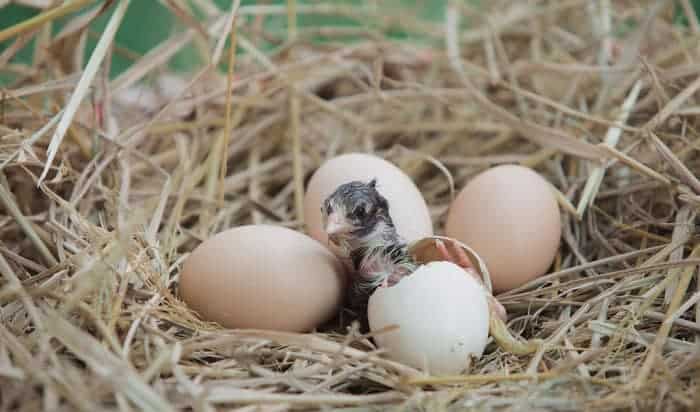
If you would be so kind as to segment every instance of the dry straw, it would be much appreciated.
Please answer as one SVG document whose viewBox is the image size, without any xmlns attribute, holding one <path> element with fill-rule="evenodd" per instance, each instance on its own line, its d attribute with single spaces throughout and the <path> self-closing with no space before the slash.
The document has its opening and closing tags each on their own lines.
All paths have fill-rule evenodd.
<svg viewBox="0 0 700 412">
<path fill-rule="evenodd" d="M 483 2 L 485 9 L 450 1 L 442 21 L 427 21 L 395 2 L 238 5 L 223 12 L 210 1 L 163 2 L 185 27 L 144 57 L 113 44 L 128 0 L 101 3 L 52 36 L 52 21 L 97 3 L 72 0 L 0 33 L 10 46 L 0 55 L 0 70 L 16 77 L 0 91 L 0 410 L 256 410 L 321 409 L 366 410 L 394 407 L 404 410 L 699 410 L 700 402 L 700 284 L 697 273 L 700 249 L 695 224 L 700 197 L 697 115 L 700 111 L 700 26 L 689 1 L 621 1 Z M 440 230 L 453 191 L 477 173 L 495 164 L 518 163 L 534 168 L 550 181 L 562 207 L 563 233 L 561 249 L 549 274 L 498 297 L 509 312 L 508 329 L 515 335 L 541 343 L 534 352 L 514 355 L 492 344 L 463 376 L 435 377 L 390 360 L 364 336 L 335 322 L 313 334 L 226 330 L 200 320 L 177 299 L 178 271 L 190 251 L 211 234 L 243 223 L 266 222 L 303 230 L 301 203 L 305 180 L 323 160 L 347 151 L 370 151 L 398 164 L 419 184 Z M 192 43 L 208 64 L 184 77 L 164 68 L 174 54 Z M 93 54 L 83 63 L 88 23 L 107 9 L 115 11 Z M 361 27 L 298 25 L 311 15 L 339 16 L 361 23 Z M 105 69 L 117 52 L 134 60 L 133 67 L 111 81 Z M 13 56 L 32 39 L 37 47 L 32 66 L 15 62 Z M 382 34 L 397 27 L 421 40 L 396 41 Z M 270 17 L 289 21 L 285 29 L 264 24 Z M 236 44 L 243 54 L 229 53 L 228 44 Z M 263 53 L 263 40 L 275 47 Z"/>
</svg>

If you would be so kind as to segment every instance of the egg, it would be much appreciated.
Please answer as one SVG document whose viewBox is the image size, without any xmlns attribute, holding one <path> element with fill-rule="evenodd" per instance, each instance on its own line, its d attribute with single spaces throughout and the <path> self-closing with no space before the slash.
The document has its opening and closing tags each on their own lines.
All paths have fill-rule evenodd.
<svg viewBox="0 0 700 412">
<path fill-rule="evenodd" d="M 328 239 L 323 226 L 321 208 L 323 201 L 342 184 L 357 180 L 367 182 L 374 178 L 377 179 L 377 191 L 386 198 L 389 205 L 389 212 L 396 227 L 398 234 L 408 241 L 419 239 L 433 234 L 432 220 L 426 203 L 421 193 L 411 178 L 395 165 L 377 156 L 359 153 L 351 153 L 338 156 L 328 160 L 321 165 L 310 178 L 304 197 L 304 214 L 307 231 L 311 237 L 328 246 Z"/>
<path fill-rule="evenodd" d="M 312 330 L 335 315 L 343 299 L 346 281 L 342 266 L 335 256 L 321 244 L 304 234 L 287 228 L 270 225 L 245 225 L 221 232 L 203 242 L 185 259 L 179 280 L 179 291 L 184 302 L 205 320 L 218 323 L 225 328 L 247 328 L 297 332 L 306 332 Z"/>
<path fill-rule="evenodd" d="M 387 350 L 390 358 L 433 374 L 458 374 L 468 366 L 470 356 L 481 357 L 488 342 L 490 318 L 486 292 L 481 283 L 456 264 L 445 261 L 434 261 L 422 265 L 415 271 L 402 279 L 394 286 L 378 288 L 370 297 L 368 303 L 368 318 L 370 329 L 377 334 L 373 336 L 378 346 Z M 380 331 L 391 326 L 398 326 L 396 330 Z"/>
<path fill-rule="evenodd" d="M 482 172 L 468 182 L 451 204 L 445 224 L 445 234 L 469 245 L 484 261 L 488 268 L 495 293 L 503 292 L 517 287 L 545 273 L 553 262 L 559 248 L 561 236 L 561 225 L 559 208 L 550 184 L 539 174 L 528 168 L 516 165 L 501 165 Z"/>
</svg>

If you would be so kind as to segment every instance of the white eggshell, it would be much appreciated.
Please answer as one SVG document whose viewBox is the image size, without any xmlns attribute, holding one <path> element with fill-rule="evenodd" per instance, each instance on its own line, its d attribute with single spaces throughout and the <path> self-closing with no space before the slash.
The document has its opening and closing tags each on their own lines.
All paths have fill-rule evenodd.
<svg viewBox="0 0 700 412">
<path fill-rule="evenodd" d="M 433 234 L 432 222 L 428 207 L 420 191 L 410 177 L 394 164 L 377 156 L 360 153 L 351 153 L 337 156 L 324 162 L 315 172 L 308 183 L 304 199 L 304 213 L 308 234 L 328 247 L 328 239 L 323 226 L 320 208 L 324 200 L 342 184 L 357 180 L 367 182 L 372 179 L 377 178 L 377 191 L 387 199 L 389 206 L 389 212 L 399 234 L 408 242 L 424 238 Z"/>
<path fill-rule="evenodd" d="M 487 343 L 489 328 L 489 313 L 486 292 L 481 284 L 457 265 L 444 261 L 436 261 L 424 265 L 392 287 L 376 289 L 368 301 L 368 317 L 370 328 L 373 332 L 394 325 L 399 327 L 391 331 L 377 334 L 375 340 L 379 346 L 388 350 L 388 356 L 398 361 L 426 371 L 432 374 L 459 374 L 467 366 L 470 353 L 478 358 L 482 355 Z"/>
</svg>

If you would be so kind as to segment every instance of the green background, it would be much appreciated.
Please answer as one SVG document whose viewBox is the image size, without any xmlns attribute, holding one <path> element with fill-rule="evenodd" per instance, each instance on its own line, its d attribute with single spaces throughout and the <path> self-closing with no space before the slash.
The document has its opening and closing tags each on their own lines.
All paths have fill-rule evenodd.
<svg viewBox="0 0 700 412">
<path fill-rule="evenodd" d="M 144 54 L 176 32 L 182 30 L 183 25 L 159 0 L 132 0 L 126 15 L 116 35 L 116 45 L 139 55 Z M 379 0 L 375 2 L 389 11 L 398 8 L 432 20 L 443 19 L 446 0 Z M 0 30 L 11 26 L 38 13 L 35 9 L 23 6 L 11 5 L 0 8 Z M 369 23 L 340 18 L 308 15 L 300 15 L 298 22 L 300 26 L 345 25 L 359 26 Z M 180 70 L 189 70 L 201 65 L 193 45 L 178 53 L 171 61 L 171 67 Z M 97 42 L 97 38 L 106 25 L 114 8 L 113 4 L 109 10 L 92 23 L 90 29 L 96 35 L 89 37 L 85 61 Z M 282 35 L 286 29 L 286 16 L 273 16 L 266 19 L 267 29 Z M 114 53 L 111 71 L 112 76 L 124 71 L 132 61 L 123 54 Z M 34 44 L 30 42 L 15 58 L 12 62 L 30 63 Z M 284 0 L 257 1 L 253 0 L 243 0 L 241 5 L 256 4 L 285 4 Z M 324 3 L 343 4 L 362 4 L 363 0 L 337 0 Z M 224 10 L 230 10 L 231 0 L 213 0 Z M 53 31 L 58 31 L 72 16 L 68 16 L 56 21 Z M 406 34 L 396 27 L 389 34 L 395 38 L 405 38 Z M 0 86 L 9 79 L 7 73 L 0 72 Z M 0 43 L 0 52 L 6 48 L 13 39 Z M 318 4 L 320 1 L 310 1 L 298 0 L 298 4 Z M 700 0 L 692 0 L 696 13 L 700 8 Z M 679 21 L 683 22 L 682 13 L 677 6 Z"/>
</svg>

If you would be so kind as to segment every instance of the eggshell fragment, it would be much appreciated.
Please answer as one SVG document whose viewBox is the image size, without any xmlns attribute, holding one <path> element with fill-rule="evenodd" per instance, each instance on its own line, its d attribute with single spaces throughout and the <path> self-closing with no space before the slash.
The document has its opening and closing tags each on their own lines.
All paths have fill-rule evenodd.
<svg viewBox="0 0 700 412">
<path fill-rule="evenodd" d="M 370 328 L 373 332 L 394 325 L 399 327 L 393 330 L 376 334 L 375 339 L 379 346 L 388 350 L 388 356 L 396 360 L 417 368 L 424 369 L 433 374 L 457 374 L 464 370 L 468 363 L 470 354 L 478 358 L 482 355 L 487 343 L 489 328 L 489 310 L 485 290 L 479 282 L 458 266 L 450 262 L 436 261 L 421 266 L 394 286 L 378 288 L 368 299 L 368 317 Z"/>
<path fill-rule="evenodd" d="M 488 269 L 479 255 L 471 248 L 458 240 L 449 237 L 433 235 L 408 244 L 408 249 L 414 260 L 419 264 L 423 264 L 436 261 L 445 261 L 444 257 L 439 251 L 437 247 L 437 241 L 447 242 L 455 244 L 463 250 L 469 260 L 472 267 L 480 277 L 480 278 L 489 294 L 492 290 L 492 286 Z"/>
<path fill-rule="evenodd" d="M 523 340 L 512 334 L 505 322 L 506 316 L 505 309 L 490 293 L 492 289 L 489 272 L 480 256 L 468 246 L 455 239 L 442 236 L 432 236 L 413 242 L 408 245 L 409 252 L 418 263 L 423 264 L 438 261 L 444 261 L 444 257 L 438 250 L 436 241 L 451 242 L 455 244 L 463 250 L 472 264 L 472 268 L 479 277 L 478 281 L 484 286 L 490 308 L 489 324 L 489 333 L 500 348 L 506 352 L 521 355 L 526 355 L 536 352 L 544 342 L 539 339 Z"/>
<path fill-rule="evenodd" d="M 227 328 L 248 328 L 298 332 L 310 331 L 334 315 L 342 301 L 344 295 L 345 281 L 342 266 L 335 256 L 318 242 L 303 234 L 286 228 L 268 225 L 247 225 L 221 232 L 199 245 L 185 261 L 180 276 L 180 293 L 184 301 L 205 320 L 216 322 Z"/>
<path fill-rule="evenodd" d="M 560 244 L 561 232 L 560 214 L 556 199 L 548 182 L 530 168 L 514 165 L 504 165 L 489 169 L 473 178 L 462 190 L 451 204 L 445 226 L 446 235 L 469 245 L 485 262 L 490 274 L 494 292 L 498 293 L 515 288 L 545 273 L 553 262 Z"/>
<path fill-rule="evenodd" d="M 304 198 L 304 214 L 307 230 L 310 236 L 328 246 L 328 239 L 323 226 L 321 213 L 320 209 L 324 200 L 340 185 L 348 182 L 357 180 L 367 182 L 377 177 L 377 189 L 388 201 L 390 214 L 398 232 L 406 241 L 413 241 L 433 234 L 432 220 L 426 203 L 420 191 L 411 179 L 399 168 L 393 164 L 377 156 L 359 153 L 353 153 L 337 156 L 327 161 L 318 168 L 309 181 Z"/>
</svg>

